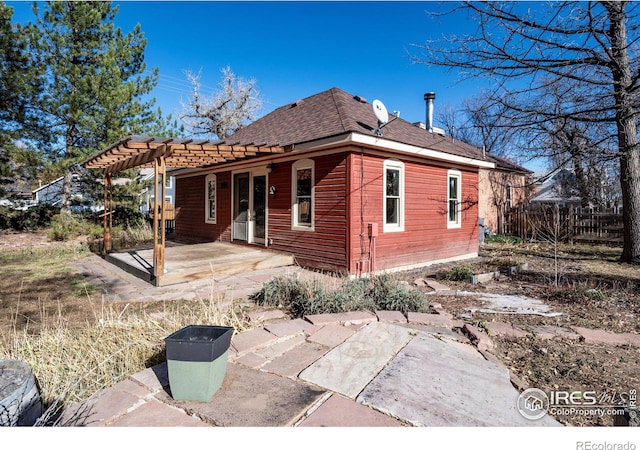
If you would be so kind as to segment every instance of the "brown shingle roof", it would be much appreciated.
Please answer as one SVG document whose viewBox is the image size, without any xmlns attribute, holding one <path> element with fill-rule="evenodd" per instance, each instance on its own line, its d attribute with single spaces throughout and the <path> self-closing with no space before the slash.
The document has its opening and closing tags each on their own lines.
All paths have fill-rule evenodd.
<svg viewBox="0 0 640 450">
<path fill-rule="evenodd" d="M 303 143 L 352 132 L 373 136 L 378 123 L 371 104 L 364 99 L 348 93 L 338 88 L 332 88 L 301 100 L 281 107 L 248 125 L 223 141 L 230 144 L 245 144 L 258 142 L 282 146 Z M 460 141 L 454 141 L 449 137 L 427 131 L 401 118 L 392 119 L 382 128 L 383 138 L 389 140 L 418 147 L 431 149 L 454 155 L 493 162 L 484 157 L 481 150 Z"/>
</svg>

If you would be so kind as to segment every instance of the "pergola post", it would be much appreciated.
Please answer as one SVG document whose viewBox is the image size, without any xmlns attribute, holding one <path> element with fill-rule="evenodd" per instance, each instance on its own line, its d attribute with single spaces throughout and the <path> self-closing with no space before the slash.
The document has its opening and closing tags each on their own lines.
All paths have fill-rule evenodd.
<svg viewBox="0 0 640 450">
<path fill-rule="evenodd" d="M 154 168 L 154 191 L 155 195 L 154 202 L 154 217 L 153 221 L 154 235 L 154 274 L 157 283 L 159 276 L 164 275 L 166 225 L 164 208 L 166 167 L 164 155 L 155 159 Z"/>
<path fill-rule="evenodd" d="M 104 217 L 103 222 L 104 244 L 104 250 L 105 254 L 111 252 L 112 248 L 112 231 L 113 227 L 112 216 L 113 202 L 112 179 L 111 174 L 107 173 L 105 174 L 104 189 Z"/>
</svg>

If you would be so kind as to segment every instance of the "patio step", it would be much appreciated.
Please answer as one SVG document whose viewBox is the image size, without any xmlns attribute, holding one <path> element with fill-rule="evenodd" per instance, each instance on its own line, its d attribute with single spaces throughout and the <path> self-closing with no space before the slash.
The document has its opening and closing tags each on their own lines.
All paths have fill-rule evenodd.
<svg viewBox="0 0 640 450">
<path fill-rule="evenodd" d="M 222 275 L 230 275 L 252 271 L 256 270 L 289 266 L 294 263 L 294 259 L 292 255 L 276 253 L 267 255 L 263 252 L 257 252 L 245 253 L 238 255 L 227 255 L 213 259 L 209 262 L 208 267 L 201 265 L 203 264 L 183 267 L 174 269 L 170 272 L 163 275 L 155 282 L 155 286 L 164 286 L 191 281 L 204 278 L 215 277 Z"/>
</svg>

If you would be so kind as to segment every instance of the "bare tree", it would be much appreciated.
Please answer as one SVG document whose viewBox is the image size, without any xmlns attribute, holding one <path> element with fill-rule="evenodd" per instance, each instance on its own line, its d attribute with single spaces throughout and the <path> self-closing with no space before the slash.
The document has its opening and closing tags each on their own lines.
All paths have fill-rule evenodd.
<svg viewBox="0 0 640 450">
<path fill-rule="evenodd" d="M 195 74 L 188 70 L 184 73 L 193 86 L 192 96 L 187 103 L 182 103 L 182 112 L 180 118 L 186 126 L 188 131 L 195 135 L 207 135 L 223 139 L 231 135 L 256 118 L 257 113 L 262 105 L 255 79 L 245 80 L 236 76 L 228 66 L 222 69 L 223 79 L 219 85 L 219 91 L 208 97 L 202 94 L 202 87 L 200 82 L 201 72 Z"/>
<path fill-rule="evenodd" d="M 566 240 L 570 237 L 571 233 L 569 222 L 569 212 L 562 214 L 559 205 L 557 203 L 550 205 L 542 205 L 530 208 L 525 211 L 528 225 L 531 231 L 532 241 L 545 242 L 551 244 L 554 249 L 554 285 L 558 288 L 559 278 L 558 249 L 560 243 Z"/>
<path fill-rule="evenodd" d="M 637 41 L 639 37 L 638 3 L 613 1 L 599 2 L 570 2 L 536 3 L 535 10 L 530 9 L 528 3 L 512 2 L 466 2 L 452 11 L 470 12 L 477 24 L 477 31 L 472 35 L 451 37 L 443 41 L 431 42 L 421 47 L 427 54 L 427 58 L 415 58 L 417 62 L 459 69 L 472 76 L 490 77 L 498 82 L 490 100 L 505 106 L 511 126 L 523 129 L 538 124 L 549 124 L 560 118 L 568 118 L 577 123 L 600 123 L 608 125 L 606 138 L 611 137 L 615 139 L 620 172 L 624 224 L 622 261 L 640 264 L 640 159 L 637 126 L 639 118 L 638 83 L 640 75 Z M 548 93 L 552 87 L 557 96 L 549 100 Z"/>
</svg>

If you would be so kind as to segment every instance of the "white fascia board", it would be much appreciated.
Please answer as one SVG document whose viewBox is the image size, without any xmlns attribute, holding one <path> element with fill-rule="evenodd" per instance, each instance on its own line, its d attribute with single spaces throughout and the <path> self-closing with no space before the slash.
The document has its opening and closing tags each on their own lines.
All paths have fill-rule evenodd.
<svg viewBox="0 0 640 450">
<path fill-rule="evenodd" d="M 338 144 L 358 144 L 381 149 L 394 151 L 436 160 L 483 168 L 487 168 L 492 169 L 496 167 L 494 163 L 447 153 L 422 147 L 415 146 L 385 139 L 378 136 L 371 136 L 352 132 L 347 134 L 296 145 L 294 151 L 308 150 L 313 149 L 320 149 L 324 147 L 332 147 Z"/>
<path fill-rule="evenodd" d="M 456 155 L 421 147 L 401 143 L 380 138 L 381 137 L 364 135 L 357 133 L 352 133 L 352 141 L 355 143 L 387 149 L 400 152 L 453 163 L 468 165 L 485 168 L 495 168 L 495 164 L 491 162 L 479 160 L 462 156 Z"/>
</svg>

